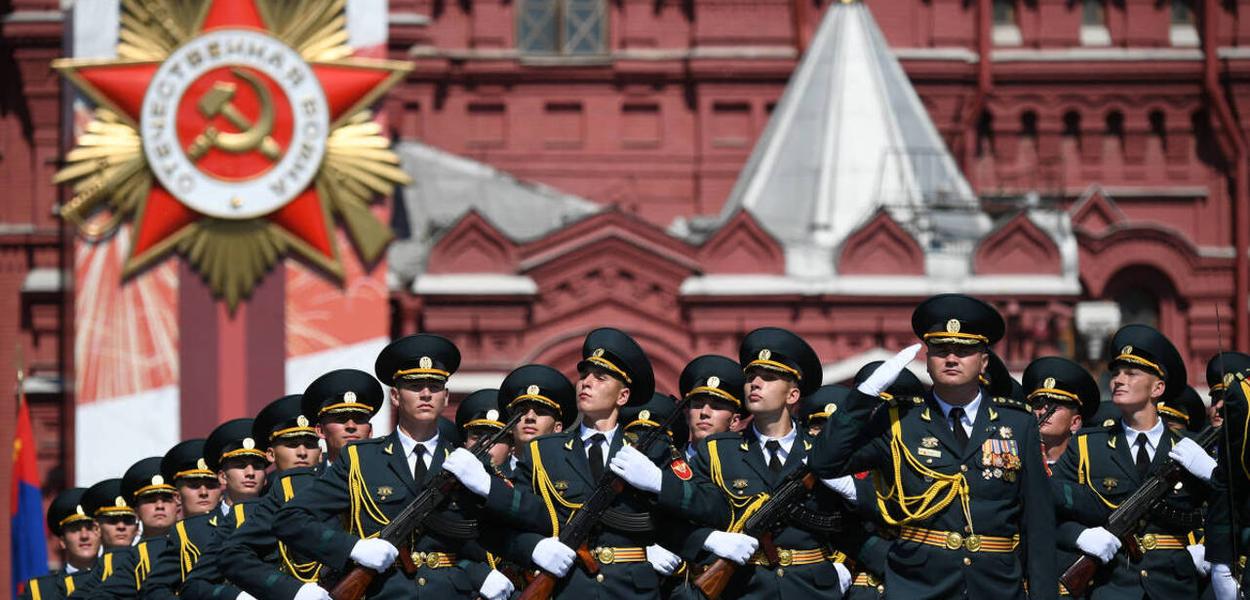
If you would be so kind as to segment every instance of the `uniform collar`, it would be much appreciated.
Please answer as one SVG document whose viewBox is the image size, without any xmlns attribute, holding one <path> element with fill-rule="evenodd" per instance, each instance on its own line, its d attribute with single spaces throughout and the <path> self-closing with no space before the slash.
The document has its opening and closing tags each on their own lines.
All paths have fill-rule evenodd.
<svg viewBox="0 0 1250 600">
<path fill-rule="evenodd" d="M 433 457 L 438 446 L 440 437 L 439 432 L 435 429 L 435 434 L 429 439 L 422 442 L 417 441 L 408 435 L 401 429 L 401 428 L 396 427 L 395 431 L 398 437 L 404 452 L 403 456 L 407 457 L 413 454 L 417 445 L 421 445 L 425 447 L 425 451 L 427 456 Z"/>
<path fill-rule="evenodd" d="M 1165 427 L 1162 417 L 1157 417 L 1155 426 L 1146 431 L 1141 431 L 1134 429 L 1121 419 L 1121 425 L 1125 433 L 1125 437 L 1130 444 L 1134 444 L 1139 434 L 1146 433 L 1148 445 L 1152 448 L 1158 448 L 1161 439 L 1165 431 Z"/>
<path fill-rule="evenodd" d="M 979 387 L 978 393 L 969 403 L 961 407 L 964 412 L 965 418 L 971 422 L 975 423 L 983 396 Z M 935 390 L 932 394 L 943 414 L 944 420 L 949 420 L 949 415 L 951 411 L 955 406 L 948 403 L 941 398 Z"/>
<path fill-rule="evenodd" d="M 778 441 L 783 451 L 788 455 L 798 434 L 798 427 L 791 423 L 792 426 L 790 432 L 779 438 L 772 438 L 761 433 L 753 424 L 751 428 L 754 436 L 756 437 L 761 447 L 764 447 L 768 441 L 773 440 Z"/>
<path fill-rule="evenodd" d="M 579 426 L 579 437 L 585 446 L 588 442 L 589 438 L 596 434 L 603 434 L 605 438 L 605 443 L 611 444 L 620 425 L 614 426 L 611 430 L 605 431 L 600 431 L 586 426 L 583 424 Z"/>
</svg>

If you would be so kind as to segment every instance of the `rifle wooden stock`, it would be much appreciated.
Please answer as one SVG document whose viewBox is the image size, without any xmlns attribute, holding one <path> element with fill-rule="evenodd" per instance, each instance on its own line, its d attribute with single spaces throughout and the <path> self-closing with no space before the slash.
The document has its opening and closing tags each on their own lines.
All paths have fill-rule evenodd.
<svg viewBox="0 0 1250 600">
<path fill-rule="evenodd" d="M 548 600 L 551 596 L 554 590 L 557 580 L 555 576 L 545 571 L 542 571 L 528 583 L 518 598 L 518 600 Z"/>
<path fill-rule="evenodd" d="M 1068 591 L 1070 596 L 1074 598 L 1084 597 L 1089 588 L 1089 584 L 1099 567 L 1097 559 L 1087 555 L 1082 555 L 1060 576 L 1060 582 Z"/>
<path fill-rule="evenodd" d="M 365 592 L 377 576 L 378 572 L 362 566 L 357 565 L 335 584 L 329 593 L 333 600 L 359 600 L 364 597 Z"/>
<path fill-rule="evenodd" d="M 583 566 L 591 576 L 599 574 L 600 569 L 597 560 L 591 553 L 585 544 L 583 544 L 577 548 L 576 553 Z"/>
<path fill-rule="evenodd" d="M 732 561 L 723 558 L 719 558 L 694 580 L 694 585 L 702 591 L 709 600 L 716 600 L 725 589 L 736 570 L 738 565 Z"/>
</svg>

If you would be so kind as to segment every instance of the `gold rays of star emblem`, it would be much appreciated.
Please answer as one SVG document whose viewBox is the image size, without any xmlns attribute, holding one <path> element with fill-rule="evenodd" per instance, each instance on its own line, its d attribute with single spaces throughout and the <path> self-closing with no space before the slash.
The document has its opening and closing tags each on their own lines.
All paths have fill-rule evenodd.
<svg viewBox="0 0 1250 600">
<path fill-rule="evenodd" d="M 287 253 L 296 253 L 338 280 L 345 275 L 333 233 L 333 218 L 342 223 L 364 262 L 375 263 L 394 235 L 369 209 L 375 198 L 390 195 L 396 186 L 410 183 L 380 126 L 367 108 L 412 68 L 406 62 L 353 58 L 346 27 L 346 0 L 256 0 L 255 7 L 268 35 L 296 52 L 318 75 L 324 89 L 326 80 L 317 69 L 372 69 L 379 81 L 335 110 L 317 141 L 325 150 L 306 189 L 316 193 L 314 210 L 301 213 L 321 217 L 325 227 L 318 246 L 300 226 L 305 222 L 272 218 L 276 212 L 251 218 L 230 218 L 191 209 L 180 209 L 193 216 L 141 249 L 138 232 L 147 210 L 151 210 L 160 181 L 140 133 L 148 131 L 126 107 L 85 74 L 91 66 L 158 66 L 201 35 L 213 2 L 206 0 L 122 0 L 116 60 L 57 60 L 53 66 L 97 104 L 91 118 L 53 183 L 69 185 L 73 196 L 59 211 L 88 241 L 102 241 L 128 221 L 137 226 L 123 275 L 128 277 L 159 261 L 169 251 L 181 253 L 231 308 L 247 296 L 263 275 Z M 212 110 L 219 121 L 227 117 L 242 133 L 208 131 L 197 140 L 201 153 L 207 143 L 227 148 L 224 141 L 230 135 L 238 137 L 262 120 L 232 105 L 232 88 L 217 90 Z M 248 147 L 273 159 L 274 140 L 266 136 Z M 248 198 L 232 198 L 235 207 L 248 203 Z M 212 94 L 203 93 L 205 104 Z M 288 153 L 298 152 L 293 143 Z"/>
</svg>

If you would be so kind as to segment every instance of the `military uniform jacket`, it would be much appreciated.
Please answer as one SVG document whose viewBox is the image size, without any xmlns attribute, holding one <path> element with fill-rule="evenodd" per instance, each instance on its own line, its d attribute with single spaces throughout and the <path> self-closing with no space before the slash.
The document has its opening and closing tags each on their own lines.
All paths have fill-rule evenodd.
<svg viewBox="0 0 1250 600">
<path fill-rule="evenodd" d="M 958 533 L 962 542 L 955 549 L 899 539 L 892 544 L 887 554 L 885 578 L 886 596 L 902 598 L 934 598 L 967 597 L 1025 598 L 1024 580 L 1031 582 L 1029 598 L 1056 598 L 1055 515 L 1036 419 L 1026 406 L 1008 398 L 992 397 L 982 388 L 980 405 L 965 449 L 958 449 L 950 426 L 931 392 L 927 398 L 893 403 L 873 413 L 880 400 L 855 391 L 844 409 L 832 415 L 817 441 L 809 464 L 820 477 L 832 477 L 867 469 L 873 470 L 878 493 L 878 506 L 887 524 L 901 524 L 941 533 L 948 540 Z M 1015 552 L 977 551 L 969 541 L 972 535 L 1020 539 Z M 907 512 L 900 508 L 899 493 L 911 500 Z M 918 501 L 927 494 L 934 495 L 931 502 Z"/>
<path fill-rule="evenodd" d="M 196 568 L 202 558 L 216 554 L 219 542 L 246 519 L 246 503 L 235 504 L 225 515 L 218 507 L 207 513 L 180 520 L 168 535 L 166 544 L 153 563 L 151 572 L 142 586 L 140 597 L 146 599 L 168 599 L 178 597 L 192 569 Z M 224 593 L 223 597 L 236 597 L 239 591 L 233 588 L 232 593 Z"/>
<path fill-rule="evenodd" d="M 485 509 L 499 520 L 510 523 L 517 530 L 504 549 L 504 556 L 518 564 L 530 565 L 533 548 L 541 539 L 558 535 L 561 527 L 596 488 L 579 428 L 570 431 L 542 436 L 532 441 L 528 452 L 519 460 L 512 481 L 494 477 L 485 504 Z M 710 522 L 721 528 L 727 523 L 728 509 L 716 489 L 707 481 L 696 478 L 683 461 L 675 468 L 664 468 L 659 504 L 670 511 L 653 511 L 656 505 L 654 497 L 634 491 L 628 486 L 615 499 L 601 526 L 588 541 L 587 548 L 644 548 L 654 543 L 674 548 L 687 538 L 690 528 L 672 516 L 672 508 L 684 509 L 683 516 L 696 522 Z M 660 577 L 648 561 L 600 564 L 602 581 L 588 575 L 585 569 L 576 564 L 555 588 L 555 596 L 561 598 L 657 598 L 660 593 Z M 608 442 L 607 461 L 623 447 L 624 439 L 620 427 Z M 651 458 L 658 464 L 670 455 L 669 445 L 656 443 Z"/>
<path fill-rule="evenodd" d="M 241 589 L 226 580 L 223 570 L 228 563 L 224 562 L 221 552 L 221 545 L 252 518 L 262 499 L 256 498 L 232 506 L 230 514 L 226 518 L 232 520 L 231 526 L 220 526 L 216 529 L 212 551 L 203 554 L 188 573 L 183 583 L 179 597 L 188 600 L 232 599 L 239 595 Z"/>
<path fill-rule="evenodd" d="M 1076 551 L 1076 537 L 1087 528 L 1105 525 L 1112 511 L 1136 491 L 1146 479 L 1138 475 L 1133 454 L 1121 422 L 1117 420 L 1112 425 L 1086 428 L 1076 433 L 1054 471 L 1061 518 L 1058 537 L 1061 548 Z M 1150 541 L 1143 541 L 1143 556 L 1140 562 L 1130 561 L 1126 551 L 1118 552 L 1109 567 L 1102 568 L 1092 583 L 1091 598 L 1097 600 L 1128 598 L 1164 598 L 1199 597 L 1202 576 L 1195 568 L 1190 554 L 1183 548 L 1149 550 Z M 1189 532 L 1201 527 L 1204 504 L 1210 493 L 1209 486 L 1186 473 L 1158 507 L 1148 513 L 1145 527 L 1137 533 L 1141 539 L 1149 535 L 1176 535 L 1188 544 L 1196 542 Z M 1165 427 L 1146 477 L 1157 471 L 1168 459 L 1168 451 L 1183 436 Z"/>
<path fill-rule="evenodd" d="M 317 580 L 321 565 L 280 543 L 273 534 L 272 525 L 275 513 L 298 493 L 311 485 L 318 475 L 318 469 L 311 467 L 289 469 L 269 476 L 274 482 L 265 496 L 249 511 L 247 520 L 221 543 L 220 560 L 223 573 L 229 581 L 258 599 L 290 600 L 304 583 Z"/>
<path fill-rule="evenodd" d="M 115 547 L 104 549 L 102 555 L 97 559 L 96 567 L 89 571 L 89 575 L 75 580 L 76 588 L 67 596 L 76 600 L 80 599 L 113 598 L 106 592 L 102 593 L 100 589 L 106 582 L 110 584 L 109 589 L 118 591 L 117 597 L 135 597 L 136 592 L 133 591 L 133 580 L 128 581 L 131 585 L 127 586 L 127 579 L 125 575 L 130 568 L 130 553 L 134 551 L 135 547 Z M 118 576 L 115 580 L 114 575 Z"/>
<path fill-rule="evenodd" d="M 386 437 L 354 442 L 345 448 L 339 458 L 325 473 L 276 512 L 273 519 L 272 532 L 289 548 L 297 548 L 309 558 L 323 564 L 322 581 L 327 581 L 326 569 L 344 575 L 355 565 L 350 556 L 352 548 L 363 537 L 374 536 L 409 504 L 441 469 L 444 459 L 453 449 L 442 435 L 423 482 L 415 482 L 396 431 Z M 423 535 L 411 544 L 410 552 L 442 552 L 455 554 L 458 562 L 452 567 L 431 568 L 423 563 L 411 576 L 398 568 L 389 569 L 376 578 L 366 593 L 367 597 L 380 599 L 469 597 L 477 592 L 489 571 L 484 550 L 473 539 L 491 537 L 490 528 L 479 527 L 454 498 L 443 509 L 432 514 Z"/>
<path fill-rule="evenodd" d="M 49 574 L 33 578 L 27 582 L 25 587 L 19 596 L 19 600 L 59 600 L 65 598 L 72 593 L 85 581 L 90 578 L 92 571 L 86 570 L 68 574 L 63 568 Z"/>
</svg>

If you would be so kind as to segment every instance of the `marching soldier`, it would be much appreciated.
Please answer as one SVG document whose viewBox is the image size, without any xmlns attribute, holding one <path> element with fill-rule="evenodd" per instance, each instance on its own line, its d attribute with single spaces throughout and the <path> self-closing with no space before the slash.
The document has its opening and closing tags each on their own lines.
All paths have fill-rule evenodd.
<svg viewBox="0 0 1250 600">
<path fill-rule="evenodd" d="M 886 564 L 886 596 L 904 598 L 997 597 L 1025 598 L 1024 580 L 1048 583 L 1029 586 L 1029 598 L 1055 598 L 1054 515 L 1050 489 L 1042 460 L 1036 419 L 1024 404 L 1002 397 L 992 397 L 979 381 L 987 366 L 989 347 L 1003 336 L 1004 322 L 996 310 L 980 300 L 957 294 L 942 294 L 922 302 L 912 314 L 912 328 L 927 349 L 926 364 L 934 385 L 920 404 L 898 403 L 883 407 L 868 421 L 879 402 L 877 395 L 887 388 L 919 351 L 920 345 L 912 346 L 887 361 L 860 385 L 846 408 L 832 416 L 808 464 L 822 477 L 873 469 L 881 518 L 889 525 L 900 526 L 900 537 L 890 548 Z"/>
<path fill-rule="evenodd" d="M 81 583 L 90 577 L 90 572 L 95 566 L 101 546 L 99 529 L 93 519 L 87 515 L 81 503 L 85 488 L 70 488 L 59 493 L 50 504 L 46 517 L 48 528 L 57 539 L 63 555 L 64 566 L 57 571 L 27 581 L 19 598 L 23 600 L 59 600 L 74 592 Z"/>
<path fill-rule="evenodd" d="M 215 473 L 225 492 L 219 506 L 203 514 L 186 517 L 177 523 L 160 555 L 154 558 L 151 571 L 143 587 L 143 598 L 172 598 L 179 594 L 190 573 L 202 556 L 216 554 L 220 540 L 246 520 L 245 501 L 256 499 L 264 487 L 268 461 L 264 452 L 258 448 L 252 433 L 253 419 L 244 418 L 228 421 L 215 428 L 203 444 L 203 465 L 206 471 Z M 232 589 L 226 593 L 227 598 L 237 596 L 240 590 Z M 197 460 L 197 471 L 201 463 Z"/>
<path fill-rule="evenodd" d="M 81 499 L 81 506 L 86 514 L 93 517 L 100 532 L 102 551 L 94 569 L 89 577 L 79 583 L 69 597 L 74 598 L 89 598 L 94 590 L 113 575 L 115 568 L 130 548 L 138 532 L 138 523 L 133 509 L 122 494 L 121 479 L 106 479 L 87 488 Z"/>
<path fill-rule="evenodd" d="M 1026 400 L 1040 420 L 1039 427 L 1046 465 L 1054 465 L 1062 457 L 1073 435 L 1079 430 L 1091 422 L 1100 402 L 1100 393 L 1096 382 L 1086 370 L 1076 363 L 1061 357 L 1044 357 L 1032 361 L 1025 369 L 1022 385 Z"/>
<path fill-rule="evenodd" d="M 143 538 L 131 548 L 117 553 L 112 574 L 90 590 L 88 598 L 138 598 L 150 569 L 152 559 L 159 555 L 166 542 L 166 536 L 177 519 L 179 511 L 174 487 L 166 483 L 160 470 L 163 457 L 151 457 L 140 460 L 128 469 L 122 479 L 121 490 L 126 501 L 133 507 L 143 528 Z"/>
<path fill-rule="evenodd" d="M 512 454 L 505 465 L 501 465 L 501 470 L 507 478 L 512 478 L 519 462 L 525 455 L 534 439 L 550 434 L 563 432 L 569 429 L 578 417 L 576 404 L 571 386 L 564 377 L 560 375 L 569 389 L 569 393 L 545 398 L 529 397 L 524 393 L 519 397 L 508 400 L 507 409 L 514 414 L 518 411 L 523 415 L 513 429 L 513 439 Z M 507 394 L 501 390 L 501 402 Z"/>
<path fill-rule="evenodd" d="M 1202 430 L 1207 425 L 1207 407 L 1198 393 L 1193 387 L 1187 385 L 1175 399 L 1158 402 L 1157 409 L 1160 417 L 1168 428 L 1174 431 L 1196 433 Z"/>
<path fill-rule="evenodd" d="M 684 450 L 686 461 L 693 461 L 697 455 L 696 444 L 712 435 L 736 430 L 747 414 L 744 407 L 743 392 L 745 385 L 741 366 L 735 361 L 727 357 L 716 355 L 702 355 L 689 362 L 683 370 L 679 378 L 679 387 L 684 397 L 690 398 L 686 409 L 689 440 Z M 708 385 L 709 379 L 714 385 Z"/>
<path fill-rule="evenodd" d="M 225 580 L 256 598 L 298 599 L 328 598 L 328 593 L 315 584 L 320 565 L 302 558 L 300 554 L 278 543 L 271 532 L 273 513 L 316 478 L 322 453 L 317 432 L 303 411 L 301 394 L 293 394 L 274 400 L 258 413 L 252 424 L 252 437 L 276 470 L 266 477 L 271 483 L 263 497 L 247 507 L 245 521 L 221 540 L 219 553 L 202 557 L 191 572 L 183 589 L 182 598 L 219 598 L 228 595 Z M 378 396 L 368 403 L 376 406 L 381 400 L 381 389 L 374 382 Z M 371 382 L 373 377 L 358 372 Z"/>
<path fill-rule="evenodd" d="M 447 379 L 459 368 L 460 352 L 450 340 L 436 335 L 420 334 L 399 339 L 382 350 L 375 364 L 376 378 L 391 386 L 390 401 L 398 416 L 398 428 L 387 437 L 358 441 L 347 446 L 324 474 L 277 511 L 273 523 L 274 534 L 289 548 L 296 548 L 331 571 L 346 574 L 355 564 L 379 572 L 366 594 L 372 598 L 426 598 L 467 597 L 479 593 L 495 600 L 505 595 L 487 585 L 507 578 L 497 572 L 481 568 L 477 556 L 461 554 L 477 548 L 471 541 L 480 532 L 453 501 L 430 517 L 438 521 L 438 527 L 430 527 L 423 536 L 407 544 L 416 569 L 390 569 L 400 551 L 387 540 L 374 537 L 429 484 L 452 449 L 440 433 L 438 417 L 448 403 Z M 338 401 L 328 406 L 357 402 L 366 391 L 357 387 L 339 386 L 325 389 Z M 345 520 L 346 531 L 336 525 L 341 517 Z M 366 387 L 370 390 L 377 386 L 376 380 Z"/>
<path fill-rule="evenodd" d="M 1211 358 L 1206 365 L 1206 378 L 1211 401 L 1208 410 L 1208 418 L 1213 426 L 1220 426 L 1223 422 L 1221 411 L 1224 396 L 1230 385 L 1235 385 L 1250 376 L 1250 354 L 1233 351 L 1220 352 Z"/>
<path fill-rule="evenodd" d="M 338 369 L 322 375 L 306 388 L 301 400 L 302 414 L 314 423 L 317 432 L 325 441 L 324 465 L 318 467 L 320 472 L 334 463 L 345 446 L 352 442 L 371 438 L 372 430 L 370 420 L 380 409 L 385 399 L 380 386 L 372 375 L 356 369 Z M 377 393 L 373 393 L 375 386 Z"/>
<path fill-rule="evenodd" d="M 1198 597 L 1201 591 L 1203 548 L 1188 537 L 1190 532 L 1201 525 L 1208 484 L 1216 465 L 1205 450 L 1181 433 L 1168 430 L 1159 415 L 1158 404 L 1173 401 L 1186 387 L 1186 370 L 1178 351 L 1161 333 L 1146 325 L 1129 325 L 1120 329 L 1112 339 L 1113 357 L 1110 361 L 1112 400 L 1120 411 L 1120 418 L 1108 426 L 1089 427 L 1079 431 L 1054 470 L 1063 494 L 1059 532 L 1060 547 L 1080 550 L 1107 565 L 1093 580 L 1092 599 Z M 1142 552 L 1139 561 L 1120 551 L 1121 540 L 1102 527 L 1110 513 L 1141 486 L 1170 457 L 1189 471 L 1161 504 L 1147 515 L 1137 540 Z M 1062 510 L 1069 502 L 1078 510 Z"/>
<path fill-rule="evenodd" d="M 473 392 L 462 400 L 456 411 L 455 423 L 465 441 L 464 447 L 472 447 L 481 437 L 487 437 L 496 433 L 506 425 L 501 419 L 508 413 L 501 404 L 498 389 L 484 389 Z M 510 468 L 513 446 L 511 439 L 506 435 L 488 451 L 490 466 L 496 470 L 500 476 L 507 477 L 504 467 Z"/>
</svg>

